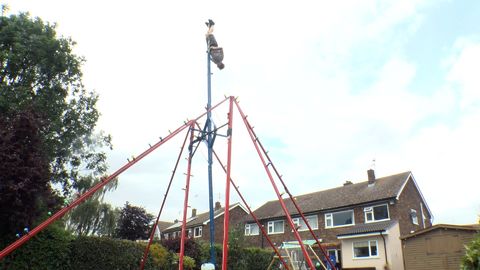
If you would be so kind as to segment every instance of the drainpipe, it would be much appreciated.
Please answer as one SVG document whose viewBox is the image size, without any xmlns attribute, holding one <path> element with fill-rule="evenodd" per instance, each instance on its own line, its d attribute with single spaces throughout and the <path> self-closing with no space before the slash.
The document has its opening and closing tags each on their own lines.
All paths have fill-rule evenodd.
<svg viewBox="0 0 480 270">
<path fill-rule="evenodd" d="M 382 231 L 380 231 L 380 236 L 382 237 L 384 246 L 385 257 L 385 261 L 386 265 L 389 265 L 388 261 L 387 252 L 386 245 L 386 241 L 384 235 L 383 236 Z"/>
</svg>

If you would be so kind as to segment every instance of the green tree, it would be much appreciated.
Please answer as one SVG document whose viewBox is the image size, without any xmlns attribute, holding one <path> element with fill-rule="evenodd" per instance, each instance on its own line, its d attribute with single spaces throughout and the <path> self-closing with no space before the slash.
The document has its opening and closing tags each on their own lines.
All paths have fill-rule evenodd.
<svg viewBox="0 0 480 270">
<path fill-rule="evenodd" d="M 45 23 L 39 18 L 31 18 L 26 12 L 18 15 L 4 16 L 6 10 L 3 5 L 0 20 L 0 114 L 5 122 L 11 122 L 20 114 L 27 110 L 34 112 L 38 130 L 37 134 L 41 143 L 42 157 L 46 162 L 46 179 L 32 178 L 31 181 L 41 181 L 37 184 L 61 187 L 62 195 L 68 200 L 76 199 L 76 194 L 82 193 L 101 179 L 107 171 L 105 148 L 111 148 L 111 137 L 95 130 L 99 114 L 96 105 L 98 98 L 96 93 L 87 91 L 82 84 L 81 65 L 85 60 L 72 52 L 75 42 L 69 38 L 57 37 L 54 24 Z M 74 219 L 67 223 L 76 226 L 78 233 L 92 233 L 103 230 L 107 234 L 112 234 L 112 208 L 101 202 L 105 191 L 117 187 L 115 182 L 91 198 L 85 206 L 74 209 Z M 16 209 L 20 205 L 26 206 L 32 203 L 25 197 L 16 196 L 16 200 L 8 200 L 3 206 L 8 209 Z M 20 175 L 10 176 L 9 181 L 15 181 L 15 192 L 32 193 L 32 186 L 18 183 Z M 33 215 L 26 215 L 30 220 L 28 224 L 39 215 L 32 208 Z M 38 195 L 37 200 L 42 198 Z"/>
<path fill-rule="evenodd" d="M 154 217 L 152 214 L 147 213 L 144 208 L 130 205 L 127 201 L 123 209 L 122 208 L 117 226 L 116 233 L 116 237 L 123 239 L 133 240 L 144 239 L 148 239 L 151 228 L 150 224 Z"/>
<path fill-rule="evenodd" d="M 43 22 L 40 18 L 32 19 L 28 14 L 22 13 L 18 15 L 4 16 L 0 17 L 0 113 L 9 119 L 25 108 L 32 108 L 38 115 L 41 120 L 40 134 L 44 144 L 45 156 L 50 166 L 50 182 L 62 186 L 64 195 L 70 194 L 86 181 L 85 177 L 93 177 L 97 178 L 106 172 L 106 155 L 101 149 L 105 147 L 111 147 L 111 137 L 102 133 L 94 133 L 99 114 L 96 107 L 98 96 L 93 92 L 87 92 L 81 81 L 82 74 L 80 69 L 84 59 L 74 54 L 71 50 L 75 44 L 70 38 L 56 37 L 55 25 Z"/>
<path fill-rule="evenodd" d="M 69 213 L 66 225 L 68 230 L 80 236 L 87 235 L 93 235 L 113 237 L 115 233 L 116 225 L 119 215 L 119 211 L 117 208 L 113 208 L 110 204 L 103 202 L 94 198 L 95 199 L 89 199 L 77 206 L 74 210 Z"/>
<path fill-rule="evenodd" d="M 461 265 L 461 269 L 464 270 L 480 270 L 480 233 L 478 233 L 476 237 L 466 246 L 465 245 L 466 251 L 465 255 L 462 258 Z"/>
</svg>

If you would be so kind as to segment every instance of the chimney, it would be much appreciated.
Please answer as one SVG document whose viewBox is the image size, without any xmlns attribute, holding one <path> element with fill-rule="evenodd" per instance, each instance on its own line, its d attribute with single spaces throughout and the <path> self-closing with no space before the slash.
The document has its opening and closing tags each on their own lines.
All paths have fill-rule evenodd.
<svg viewBox="0 0 480 270">
<path fill-rule="evenodd" d="M 197 211 L 197 209 L 193 208 L 192 207 L 192 212 L 191 217 L 193 217 L 191 218 L 196 217 Z"/>
<path fill-rule="evenodd" d="M 352 185 L 353 184 L 352 181 L 348 180 L 342 185 L 345 186 Z"/>
<path fill-rule="evenodd" d="M 222 207 L 220 202 L 218 200 L 215 204 L 215 211 L 219 210 L 220 208 L 221 210 L 221 206 Z"/>
<path fill-rule="evenodd" d="M 368 176 L 368 184 L 370 185 L 374 185 L 376 180 L 375 178 L 375 174 L 373 169 L 369 169 L 367 172 Z"/>
<path fill-rule="evenodd" d="M 174 223 L 178 223 L 179 221 L 180 220 L 176 219 L 175 218 Z"/>
</svg>

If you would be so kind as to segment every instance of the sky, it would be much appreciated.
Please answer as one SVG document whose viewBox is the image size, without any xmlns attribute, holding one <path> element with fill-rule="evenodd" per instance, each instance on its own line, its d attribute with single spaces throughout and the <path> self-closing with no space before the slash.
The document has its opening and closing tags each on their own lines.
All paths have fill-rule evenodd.
<svg viewBox="0 0 480 270">
<path fill-rule="evenodd" d="M 354 182 L 367 181 L 367 169 L 374 168 L 377 177 L 411 171 L 434 217 L 433 223 L 469 224 L 478 222 L 480 211 L 480 182 L 478 170 L 480 158 L 480 75 L 480 2 L 475 0 L 447 1 L 281 1 L 149 1 L 7 0 L 12 15 L 24 11 L 56 24 L 59 36 L 70 37 L 77 43 L 73 52 L 84 57 L 83 80 L 85 87 L 99 94 L 98 110 L 102 113 L 96 129 L 112 135 L 114 149 L 108 152 L 108 162 L 112 173 L 124 165 L 131 156 L 136 156 L 183 124 L 205 112 L 207 101 L 207 63 L 204 22 L 210 18 L 216 22 L 214 35 L 225 54 L 225 70 L 212 69 L 212 103 L 216 104 L 228 96 L 235 96 L 290 191 L 295 195 L 341 186 L 347 180 Z M 181 133 L 135 165 L 119 177 L 119 187 L 105 198 L 119 208 L 127 202 L 144 207 L 155 216 L 158 212 L 185 134 Z M 233 115 L 232 155 L 232 176 L 251 208 L 255 209 L 276 196 L 240 116 L 236 111 Z M 202 144 L 193 159 L 189 206 L 201 212 L 208 211 L 207 150 Z M 182 158 L 160 220 L 181 219 L 187 168 L 186 153 L 182 153 Z M 226 177 L 218 164 L 213 164 L 214 199 L 224 203 Z M 227 123 L 228 105 L 213 110 L 212 116 L 217 127 Z M 225 163 L 227 139 L 218 136 L 214 147 Z M 231 202 L 238 202 L 239 198 L 232 189 Z"/>
</svg>

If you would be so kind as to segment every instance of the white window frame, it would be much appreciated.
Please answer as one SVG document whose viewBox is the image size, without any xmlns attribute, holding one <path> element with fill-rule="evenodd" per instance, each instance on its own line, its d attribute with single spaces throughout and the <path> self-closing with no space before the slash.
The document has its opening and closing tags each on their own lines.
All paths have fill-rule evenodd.
<svg viewBox="0 0 480 270">
<path fill-rule="evenodd" d="M 305 217 L 312 230 L 317 230 L 318 228 L 318 215 L 310 215 Z M 302 223 L 304 223 L 303 219 L 300 217 L 296 217 L 298 218 L 293 218 L 292 220 L 295 226 L 299 227 L 298 231 L 309 231 L 308 226 L 302 226 Z"/>
<path fill-rule="evenodd" d="M 202 237 L 202 232 L 203 234 L 202 227 L 203 226 L 196 226 L 198 227 L 194 227 L 193 230 L 193 237 L 195 238 Z M 198 235 L 197 232 L 197 228 L 198 230 Z"/>
<path fill-rule="evenodd" d="M 285 223 L 284 220 L 275 220 L 271 221 L 268 221 L 268 227 L 267 225 L 268 230 L 268 234 L 283 234 L 284 232 Z M 274 226 L 276 222 L 281 222 L 282 224 L 281 229 L 282 227 L 282 231 L 280 232 L 275 232 L 274 230 L 275 226 Z"/>
<path fill-rule="evenodd" d="M 330 229 L 328 228 L 333 228 L 346 227 L 355 225 L 355 219 L 354 210 L 343 210 L 345 211 L 340 211 L 328 213 L 325 214 L 325 228 Z M 351 212 L 352 214 L 352 224 L 340 225 L 335 226 L 333 223 L 333 214 L 342 213 L 344 212 Z M 327 224 L 327 220 L 329 220 L 331 221 L 331 225 L 329 227 Z"/>
<path fill-rule="evenodd" d="M 385 221 L 390 220 L 390 217 L 389 208 L 388 204 L 379 204 L 381 205 L 377 205 L 366 207 L 364 208 L 365 222 L 366 223 L 371 223 Z M 387 208 L 387 210 L 388 218 L 384 219 L 380 219 L 376 220 L 374 214 L 374 209 L 375 207 L 379 207 L 381 206 L 386 206 Z M 369 213 L 372 215 L 372 219 L 370 222 L 367 218 L 367 214 Z"/>
<path fill-rule="evenodd" d="M 248 223 L 250 224 L 245 224 L 245 230 L 244 235 L 246 236 L 255 235 L 259 235 L 260 227 L 259 229 L 258 224 L 254 223 Z M 252 233 L 252 227 L 256 227 L 255 226 L 257 227 L 257 233 Z"/>
<path fill-rule="evenodd" d="M 339 249 L 329 249 L 328 248 L 327 253 L 329 257 L 331 255 L 328 253 L 333 251 L 335 254 L 335 258 L 336 262 L 335 260 L 336 263 L 340 262 L 339 259 L 338 255 Z"/>
<path fill-rule="evenodd" d="M 379 256 L 379 250 L 378 241 L 376 240 L 363 240 L 365 241 L 360 241 L 352 242 L 352 253 L 353 259 L 365 259 L 378 258 Z M 355 249 L 354 244 L 361 242 L 368 242 L 369 257 L 356 257 L 355 254 Z M 371 250 L 372 246 L 371 243 L 374 242 L 377 250 L 377 254 L 372 256 L 371 254 L 372 248 Z"/>
<path fill-rule="evenodd" d="M 411 209 L 410 214 L 412 223 L 415 225 L 419 225 L 418 219 L 418 215 L 416 210 L 415 209 Z"/>
</svg>

